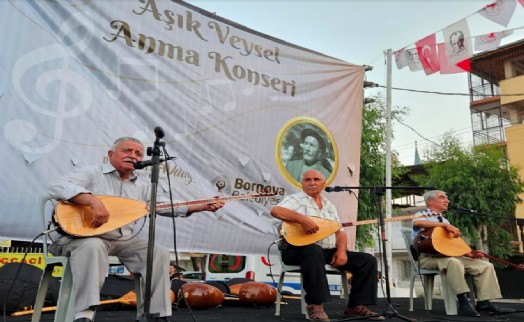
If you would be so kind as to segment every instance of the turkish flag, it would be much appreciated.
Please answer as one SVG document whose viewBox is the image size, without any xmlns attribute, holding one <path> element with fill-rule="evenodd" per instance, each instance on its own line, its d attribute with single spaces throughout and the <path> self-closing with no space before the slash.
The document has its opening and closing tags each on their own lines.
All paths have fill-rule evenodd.
<svg viewBox="0 0 524 322">
<path fill-rule="evenodd" d="M 514 13 L 516 6 L 516 0 L 498 0 L 493 3 L 485 6 L 485 7 L 478 11 L 479 14 L 492 21 L 505 27 L 508 25 Z"/>
<path fill-rule="evenodd" d="M 440 69 L 440 65 L 438 56 L 437 52 L 436 39 L 435 33 L 416 42 L 416 47 L 419 58 L 425 73 L 429 75 L 439 71 Z"/>
</svg>

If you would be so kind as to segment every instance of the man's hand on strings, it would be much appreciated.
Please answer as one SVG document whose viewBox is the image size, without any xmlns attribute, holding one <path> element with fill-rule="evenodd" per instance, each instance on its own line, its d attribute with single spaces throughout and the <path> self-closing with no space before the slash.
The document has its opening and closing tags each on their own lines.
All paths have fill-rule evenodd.
<svg viewBox="0 0 524 322">
<path fill-rule="evenodd" d="M 301 216 L 300 220 L 300 224 L 306 234 L 313 234 L 317 232 L 320 229 L 318 225 L 311 219 L 307 216 Z"/>
<path fill-rule="evenodd" d="M 225 205 L 225 202 L 221 200 L 218 200 L 219 196 L 215 196 L 213 197 L 217 199 L 215 202 L 204 205 L 204 207 L 203 211 L 208 211 L 215 212 L 220 209 Z"/>
<path fill-rule="evenodd" d="M 461 236 L 461 232 L 460 232 L 459 228 L 456 227 L 450 224 L 445 224 L 444 228 L 455 238 L 457 238 Z"/>
<path fill-rule="evenodd" d="M 108 222 L 110 214 L 109 213 L 106 208 L 102 203 L 101 206 L 92 206 L 91 209 L 92 213 L 92 217 L 91 226 L 95 228 L 97 228 Z"/>
<path fill-rule="evenodd" d="M 88 206 L 91 210 L 91 218 L 87 217 L 86 219 L 91 227 L 97 228 L 108 222 L 110 214 L 101 200 L 89 193 L 81 193 L 70 199 L 70 201 L 74 203 L 79 205 Z"/>
<path fill-rule="evenodd" d="M 468 257 L 474 259 L 478 259 L 483 258 L 485 257 L 483 253 L 476 251 L 472 251 L 464 255 L 466 257 Z"/>
<path fill-rule="evenodd" d="M 223 200 L 218 200 L 219 196 L 215 196 L 213 197 L 217 199 L 216 201 L 205 204 L 190 206 L 188 209 L 187 215 L 189 215 L 195 212 L 207 211 L 214 212 L 215 212 L 220 209 L 226 204 Z"/>
</svg>

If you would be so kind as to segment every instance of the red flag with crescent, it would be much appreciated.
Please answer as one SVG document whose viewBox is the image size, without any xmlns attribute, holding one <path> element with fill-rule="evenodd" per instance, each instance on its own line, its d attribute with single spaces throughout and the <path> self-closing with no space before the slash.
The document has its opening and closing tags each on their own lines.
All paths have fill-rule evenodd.
<svg viewBox="0 0 524 322">
<path fill-rule="evenodd" d="M 440 67 L 439 59 L 437 51 L 436 38 L 435 33 L 416 42 L 416 46 L 419 58 L 425 73 L 429 75 L 439 71 Z"/>
</svg>

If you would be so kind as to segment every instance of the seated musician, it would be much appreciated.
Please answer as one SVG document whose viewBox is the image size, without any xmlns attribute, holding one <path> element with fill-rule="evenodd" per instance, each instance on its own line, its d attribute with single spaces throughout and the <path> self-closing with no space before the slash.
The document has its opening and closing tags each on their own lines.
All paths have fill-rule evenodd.
<svg viewBox="0 0 524 322">
<path fill-rule="evenodd" d="M 176 262 L 171 261 L 169 267 L 169 276 L 170 280 L 172 280 L 179 277 L 181 273 L 178 272 L 177 267 L 175 263 Z"/>
<path fill-rule="evenodd" d="M 90 322 L 94 320 L 94 310 L 99 303 L 99 295 L 109 268 L 108 255 L 117 256 L 130 272 L 142 274 L 142 286 L 145 286 L 148 241 L 136 238 L 137 232 L 133 230 L 133 223 L 95 237 L 75 238 L 64 236 L 51 245 L 50 250 L 56 255 L 69 256 L 74 281 L 75 322 Z M 51 182 L 48 189 L 49 194 L 56 199 L 90 207 L 93 217 L 90 227 L 100 227 L 109 221 L 112 215 L 95 195 L 118 196 L 149 202 L 151 195 L 151 185 L 139 179 L 134 171 L 136 162 L 143 160 L 144 147 L 140 141 L 131 137 L 124 137 L 116 140 L 112 147 L 108 152 L 109 164 L 79 168 L 68 175 L 56 179 Z M 157 245 L 154 249 L 151 287 L 150 314 L 158 314 L 155 321 L 169 321 L 172 311 L 170 298 L 169 257 L 169 250 Z M 177 216 L 186 216 L 199 211 L 216 211 L 225 205 L 221 200 L 212 203 L 175 209 Z M 159 203 L 170 201 L 159 195 L 158 199 Z M 143 312 L 143 307 L 137 309 L 138 320 Z"/>
<path fill-rule="evenodd" d="M 487 261 L 480 259 L 481 255 L 471 253 L 458 257 L 448 257 L 438 254 L 430 254 L 420 253 L 419 258 L 420 268 L 429 269 L 437 269 L 441 271 L 446 271 L 448 285 L 456 295 L 459 303 L 458 314 L 464 316 L 480 317 L 479 311 L 483 311 L 499 313 L 509 313 L 514 310 L 499 307 L 488 300 L 502 298 L 496 274 L 493 265 Z M 460 237 L 461 234 L 459 229 L 451 224 L 447 219 L 439 215 L 437 216 L 418 218 L 413 220 L 413 237 L 427 229 L 435 227 L 442 227 L 455 237 Z M 448 209 L 449 200 L 445 192 L 437 190 L 433 190 L 425 193 L 424 198 L 427 210 L 416 214 L 441 214 Z M 465 273 L 472 275 L 475 284 L 477 300 L 476 308 L 473 307 L 467 295 L 470 291 L 464 277 Z"/>
<path fill-rule="evenodd" d="M 377 263 L 375 258 L 367 253 L 347 251 L 347 236 L 341 228 L 339 231 L 316 243 L 304 246 L 296 246 L 285 244 L 280 246 L 282 261 L 288 265 L 299 265 L 303 281 L 303 287 L 306 293 L 305 300 L 310 320 L 328 321 L 329 319 L 323 308 L 323 303 L 331 299 L 325 268 L 326 263 L 352 273 L 351 290 L 344 314 L 356 317 L 364 317 L 368 320 L 385 320 L 384 316 L 375 313 L 366 307 L 366 305 L 375 305 L 377 292 Z M 321 195 L 326 181 L 319 170 L 309 170 L 304 173 L 301 181 L 303 191 L 286 197 L 276 206 L 272 208 L 271 215 L 284 221 L 300 224 L 307 234 L 315 234 L 320 228 L 309 216 L 315 216 L 333 220 L 340 222 L 336 208 L 331 202 Z"/>
</svg>

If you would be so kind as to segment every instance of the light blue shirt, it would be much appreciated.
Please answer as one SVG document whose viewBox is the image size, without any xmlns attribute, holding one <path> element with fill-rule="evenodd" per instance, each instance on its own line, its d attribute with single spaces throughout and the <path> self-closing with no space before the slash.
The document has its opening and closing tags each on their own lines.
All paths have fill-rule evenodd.
<svg viewBox="0 0 524 322">
<path fill-rule="evenodd" d="M 321 196 L 323 208 L 320 209 L 314 199 L 302 191 L 285 197 L 277 206 L 292 210 L 306 216 L 315 216 L 336 221 L 340 223 L 340 220 L 336 208 L 329 200 L 322 196 Z M 336 248 L 336 236 L 333 234 L 316 243 L 325 249 L 329 249 Z"/>
</svg>

